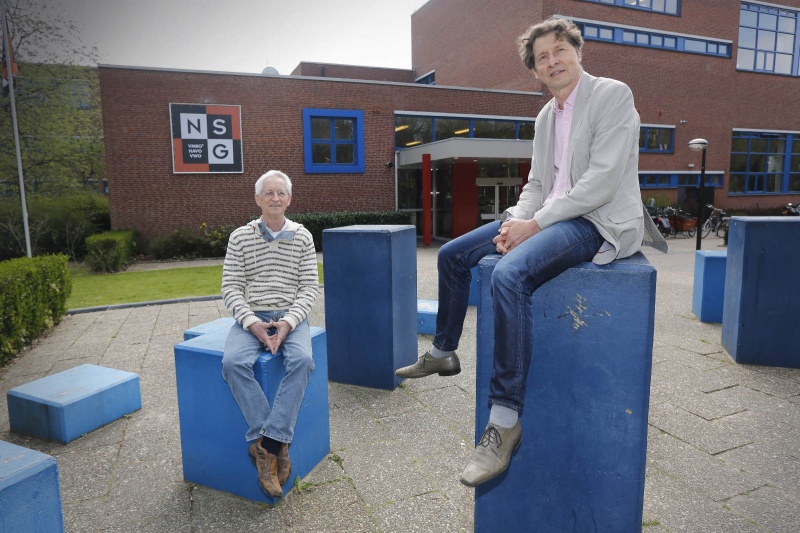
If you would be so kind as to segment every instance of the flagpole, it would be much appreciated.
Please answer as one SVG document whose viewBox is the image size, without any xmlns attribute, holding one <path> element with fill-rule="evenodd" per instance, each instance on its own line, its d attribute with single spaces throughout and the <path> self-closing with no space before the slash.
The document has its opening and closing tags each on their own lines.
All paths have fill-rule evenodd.
<svg viewBox="0 0 800 533">
<path fill-rule="evenodd" d="M 12 116 L 12 124 L 14 136 L 19 183 L 21 205 L 27 257 L 32 257 L 25 190 L 22 164 L 18 130 L 16 110 L 11 57 L 12 53 L 11 44 L 11 40 L 8 28 L 5 6 L 2 4 L 3 16 L 3 26 L 2 30 L 5 48 L 7 49 L 5 56 L 6 66 L 6 70 L 8 77 L 10 101 Z"/>
</svg>

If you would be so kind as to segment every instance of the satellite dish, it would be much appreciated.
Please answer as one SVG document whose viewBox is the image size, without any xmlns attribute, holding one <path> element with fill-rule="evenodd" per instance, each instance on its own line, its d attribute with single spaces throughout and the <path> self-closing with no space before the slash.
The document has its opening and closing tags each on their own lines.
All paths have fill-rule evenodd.
<svg viewBox="0 0 800 533">
<path fill-rule="evenodd" d="M 279 73 L 277 69 L 273 67 L 269 66 L 265 68 L 264 68 L 262 72 L 263 75 L 279 75 Z"/>
</svg>

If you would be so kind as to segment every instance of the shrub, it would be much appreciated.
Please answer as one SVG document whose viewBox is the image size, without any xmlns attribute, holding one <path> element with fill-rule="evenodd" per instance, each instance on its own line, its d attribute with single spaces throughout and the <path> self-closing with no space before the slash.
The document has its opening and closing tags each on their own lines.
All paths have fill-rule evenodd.
<svg viewBox="0 0 800 533">
<path fill-rule="evenodd" d="M 373 212 L 335 212 L 313 213 L 302 213 L 290 215 L 290 219 L 303 225 L 311 232 L 317 253 L 322 251 L 322 233 L 324 229 L 355 225 L 411 225 L 411 213 L 394 211 L 375 211 Z"/>
<path fill-rule="evenodd" d="M 130 262 L 136 248 L 136 235 L 134 231 L 112 231 L 86 237 L 86 247 L 88 251 L 86 261 L 95 272 L 116 272 L 124 269 Z"/>
<path fill-rule="evenodd" d="M 0 262 L 0 308 L 4 309 L 0 323 L 0 366 L 15 355 L 18 350 L 30 343 L 60 321 L 66 311 L 66 302 L 71 293 L 72 285 L 68 265 L 68 256 L 60 254 L 30 258 L 20 258 Z"/>
<path fill-rule="evenodd" d="M 201 223 L 201 227 L 202 233 L 201 242 L 200 257 L 225 257 L 229 237 L 235 227 L 231 225 L 219 226 L 209 226 L 205 223 Z"/>
<path fill-rule="evenodd" d="M 201 237 L 194 233 L 188 230 L 176 230 L 169 234 L 157 236 L 148 244 L 147 253 L 158 259 L 188 259 L 200 257 L 203 246 Z"/>
<path fill-rule="evenodd" d="M 88 193 L 78 193 L 61 196 L 32 196 L 28 198 L 27 204 L 29 233 L 33 255 L 64 253 L 70 256 L 73 260 L 83 258 L 86 253 L 85 237 L 99 232 L 106 231 L 110 228 L 108 201 L 105 196 Z M 16 199 L 1 199 L 0 204 L 0 260 L 26 256 L 24 231 L 20 202 Z"/>
</svg>

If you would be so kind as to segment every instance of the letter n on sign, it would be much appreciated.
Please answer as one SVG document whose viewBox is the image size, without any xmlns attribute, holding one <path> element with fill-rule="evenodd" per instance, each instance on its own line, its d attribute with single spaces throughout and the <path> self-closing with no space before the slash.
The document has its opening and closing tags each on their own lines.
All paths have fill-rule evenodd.
<svg viewBox="0 0 800 533">
<path fill-rule="evenodd" d="M 243 163 L 241 139 L 241 107 L 237 105 L 215 105 L 177 104 L 169 103 L 172 135 L 173 173 L 243 173 Z"/>
</svg>

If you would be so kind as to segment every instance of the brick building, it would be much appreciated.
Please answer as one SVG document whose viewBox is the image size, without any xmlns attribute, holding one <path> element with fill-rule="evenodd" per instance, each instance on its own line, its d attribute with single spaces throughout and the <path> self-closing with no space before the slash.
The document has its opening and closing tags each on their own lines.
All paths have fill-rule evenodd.
<svg viewBox="0 0 800 533">
<path fill-rule="evenodd" d="M 290 212 L 395 209 L 412 211 L 420 228 L 424 195 L 432 197 L 433 236 L 443 239 L 457 236 L 498 215 L 506 205 L 512 204 L 528 173 L 535 116 L 550 96 L 520 63 L 513 41 L 532 23 L 554 14 L 573 19 L 585 34 L 583 65 L 589 73 L 621 79 L 631 87 L 641 116 L 640 171 L 641 195 L 690 206 L 696 201 L 701 155 L 688 149 L 688 141 L 699 136 L 708 140 L 705 200 L 726 208 L 772 208 L 800 198 L 800 0 L 781 0 L 781 4 L 734 0 L 687 1 L 683 0 L 431 0 L 412 15 L 412 70 L 301 63 L 290 76 L 222 73 L 100 66 L 100 78 L 110 202 L 113 228 L 137 228 L 146 240 L 178 228 L 196 229 L 201 224 L 241 224 L 257 213 L 251 187 L 258 175 L 271 168 L 283 169 L 294 181 L 294 198 Z M 192 145 L 209 160 L 219 145 L 221 154 L 237 153 L 230 166 L 176 164 L 183 146 L 183 157 L 191 157 Z M 232 140 L 213 140 L 214 123 L 239 128 Z M 431 189 L 423 191 L 422 166 L 430 158 Z M 197 139 L 200 128 L 209 139 Z"/>
</svg>

